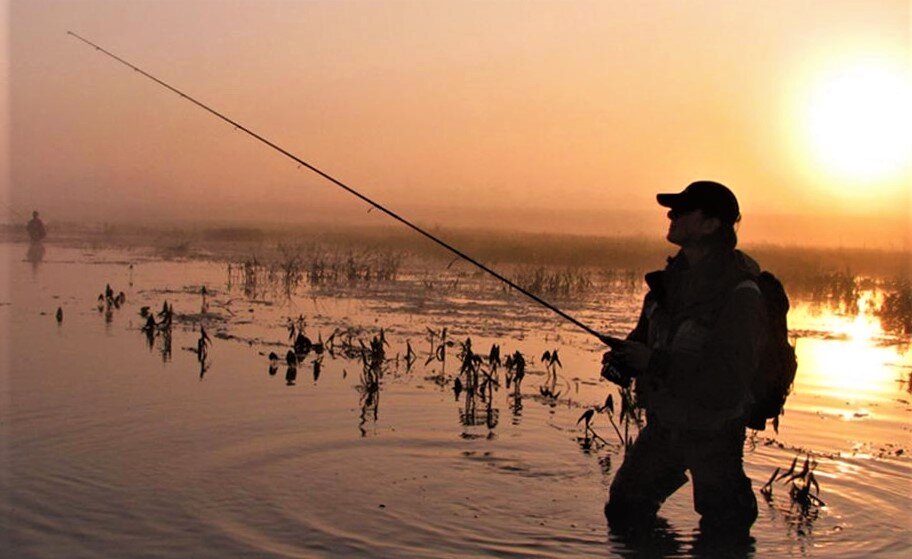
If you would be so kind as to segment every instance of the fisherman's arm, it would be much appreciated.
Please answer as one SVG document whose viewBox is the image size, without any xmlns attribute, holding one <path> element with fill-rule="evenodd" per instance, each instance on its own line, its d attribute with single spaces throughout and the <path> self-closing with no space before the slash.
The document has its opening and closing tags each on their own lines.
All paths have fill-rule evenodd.
<svg viewBox="0 0 912 559">
<path fill-rule="evenodd" d="M 610 347 L 610 351 L 603 357 L 603 363 L 609 361 L 623 368 L 617 370 L 626 380 L 622 386 L 629 384 L 629 379 L 640 372 L 641 368 L 629 365 L 627 361 L 631 359 L 636 360 L 632 353 L 638 350 L 648 352 L 647 346 L 649 330 L 649 322 L 648 317 L 650 309 L 654 304 L 650 294 L 647 294 L 636 325 L 632 331 L 623 339 L 605 335 L 601 336 L 602 341 Z M 619 381 L 606 374 L 603 367 L 603 376 L 614 383 Z"/>
</svg>

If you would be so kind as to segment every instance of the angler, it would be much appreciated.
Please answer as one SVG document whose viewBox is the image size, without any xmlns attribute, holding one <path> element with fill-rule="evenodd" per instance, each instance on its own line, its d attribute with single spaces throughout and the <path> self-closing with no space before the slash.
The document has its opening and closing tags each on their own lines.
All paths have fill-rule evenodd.
<svg viewBox="0 0 912 559">
<path fill-rule="evenodd" d="M 711 181 L 693 182 L 682 193 L 657 195 L 659 204 L 669 208 L 667 240 L 681 248 L 664 269 L 645 275 L 649 289 L 638 323 L 625 341 L 612 340 L 608 361 L 615 374 L 633 376 L 638 404 L 646 409 L 647 423 L 626 455 L 610 487 L 605 513 L 612 530 L 625 534 L 650 528 L 662 503 L 688 481 L 685 471 L 690 471 L 695 509 L 700 515 L 701 537 L 746 539 L 757 514 L 757 504 L 741 461 L 752 399 L 751 389 L 766 339 L 767 311 L 757 282 L 761 268 L 749 257 L 736 249 L 735 225 L 741 218 L 736 196 L 725 186 Z"/>
</svg>

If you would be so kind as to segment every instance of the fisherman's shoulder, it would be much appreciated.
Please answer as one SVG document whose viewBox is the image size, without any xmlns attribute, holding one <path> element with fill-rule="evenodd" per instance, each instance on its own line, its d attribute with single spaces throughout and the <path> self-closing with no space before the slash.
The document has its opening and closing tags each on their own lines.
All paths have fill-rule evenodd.
<svg viewBox="0 0 912 559">
<path fill-rule="evenodd" d="M 734 263 L 738 270 L 755 279 L 761 273 L 761 268 L 758 262 L 748 254 L 740 250 L 734 250 Z"/>
</svg>

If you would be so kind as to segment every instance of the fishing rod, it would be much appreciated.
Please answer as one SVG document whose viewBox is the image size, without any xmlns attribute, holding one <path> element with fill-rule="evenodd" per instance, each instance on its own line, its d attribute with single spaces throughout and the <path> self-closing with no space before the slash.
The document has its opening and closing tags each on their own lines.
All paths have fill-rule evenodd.
<svg viewBox="0 0 912 559">
<path fill-rule="evenodd" d="M 68 34 L 167 89 L 218 118 L 224 121 L 327 180 L 452 253 L 470 263 L 585 331 L 610 345 L 618 340 L 600 333 L 538 296 L 525 289 L 477 260 L 428 232 L 313 165 L 232 119 L 109 51 L 71 31 L 67 31 Z"/>
</svg>

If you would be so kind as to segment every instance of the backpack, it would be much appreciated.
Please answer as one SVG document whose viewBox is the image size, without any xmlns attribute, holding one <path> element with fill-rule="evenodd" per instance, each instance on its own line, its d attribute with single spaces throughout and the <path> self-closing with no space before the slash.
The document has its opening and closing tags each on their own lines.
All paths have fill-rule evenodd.
<svg viewBox="0 0 912 559">
<path fill-rule="evenodd" d="M 792 387 L 797 369 L 797 360 L 794 346 L 788 340 L 787 314 L 790 306 L 788 297 L 780 280 L 768 271 L 763 271 L 753 280 L 748 280 L 737 285 L 752 288 L 756 285 L 764 302 L 767 316 L 766 339 L 760 351 L 758 367 L 752 382 L 751 391 L 753 402 L 749 409 L 747 427 L 757 430 L 765 430 L 767 420 L 771 418 L 774 430 L 778 433 L 779 415 L 784 413 L 783 407 Z"/>
</svg>

